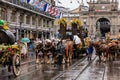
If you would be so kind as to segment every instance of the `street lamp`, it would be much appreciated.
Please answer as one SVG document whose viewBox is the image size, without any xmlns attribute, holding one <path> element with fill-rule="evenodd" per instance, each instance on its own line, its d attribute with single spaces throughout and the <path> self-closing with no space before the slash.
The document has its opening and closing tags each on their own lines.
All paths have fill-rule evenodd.
<svg viewBox="0 0 120 80">
<path fill-rule="evenodd" d="M 38 31 L 37 28 L 38 30 L 37 26 L 38 28 L 37 23 L 37 19 L 36 21 L 36 38 L 38 38 Z"/>
<path fill-rule="evenodd" d="M 21 31 L 22 25 L 22 21 L 20 21 L 20 30 L 19 39 L 21 39 Z"/>
</svg>

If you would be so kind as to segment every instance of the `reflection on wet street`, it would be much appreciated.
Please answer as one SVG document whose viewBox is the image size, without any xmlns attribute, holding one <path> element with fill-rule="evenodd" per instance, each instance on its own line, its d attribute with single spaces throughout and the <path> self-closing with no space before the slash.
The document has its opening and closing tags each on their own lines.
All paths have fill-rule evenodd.
<svg viewBox="0 0 120 80">
<path fill-rule="evenodd" d="M 120 80 L 120 58 L 118 58 L 118 59 L 112 62 L 109 62 L 107 66 L 107 80 Z"/>
<path fill-rule="evenodd" d="M 22 66 L 22 74 L 18 77 L 15 78 L 12 74 L 8 76 L 4 76 L 0 77 L 0 80 L 120 80 L 120 60 L 119 58 L 116 60 L 112 62 L 105 62 L 107 63 L 103 62 L 99 63 L 98 60 L 99 59 L 95 57 L 97 56 L 93 56 L 92 61 L 88 62 L 87 58 L 85 58 L 82 60 L 73 60 L 73 62 L 69 64 L 64 64 L 60 66 L 52 64 L 42 64 L 38 65 L 26 66 L 27 65 Z"/>
<path fill-rule="evenodd" d="M 104 63 L 98 63 L 96 59 L 82 74 L 76 79 L 79 80 L 103 80 L 103 77 L 105 68 Z"/>
</svg>

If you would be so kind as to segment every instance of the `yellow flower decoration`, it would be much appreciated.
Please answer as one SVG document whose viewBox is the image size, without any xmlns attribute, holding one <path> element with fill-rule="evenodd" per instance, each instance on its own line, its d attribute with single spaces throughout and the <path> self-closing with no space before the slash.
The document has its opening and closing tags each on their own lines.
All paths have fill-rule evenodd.
<svg viewBox="0 0 120 80">
<path fill-rule="evenodd" d="M 76 18 L 74 18 L 71 23 L 72 24 L 76 24 L 80 26 L 82 26 L 82 24 L 80 20 Z"/>
<path fill-rule="evenodd" d="M 20 48 L 19 50 L 18 45 L 12 45 L 12 47 L 11 45 L 12 49 L 18 50 L 19 52 Z"/>
<path fill-rule="evenodd" d="M 3 26 L 4 31 L 5 30 L 8 30 L 9 28 L 7 23 L 6 22 Z"/>
<path fill-rule="evenodd" d="M 59 19 L 58 23 L 63 25 L 65 28 L 67 26 L 67 22 L 65 18 L 60 18 L 62 19 Z"/>
</svg>

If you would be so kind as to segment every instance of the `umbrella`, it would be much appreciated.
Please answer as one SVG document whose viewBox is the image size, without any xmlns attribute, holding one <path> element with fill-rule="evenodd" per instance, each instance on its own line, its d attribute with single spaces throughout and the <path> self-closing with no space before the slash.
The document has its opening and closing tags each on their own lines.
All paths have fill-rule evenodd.
<svg viewBox="0 0 120 80">
<path fill-rule="evenodd" d="M 14 44 L 15 42 L 15 35 L 11 32 L 9 30 L 3 31 L 5 30 L 0 29 L 0 45 L 1 43 Z"/>
<path fill-rule="evenodd" d="M 3 26 L 5 22 L 4 20 L 0 20 L 0 26 Z"/>
<path fill-rule="evenodd" d="M 27 38 L 23 38 L 22 37 L 21 42 L 25 42 L 28 43 L 31 41 Z"/>
</svg>

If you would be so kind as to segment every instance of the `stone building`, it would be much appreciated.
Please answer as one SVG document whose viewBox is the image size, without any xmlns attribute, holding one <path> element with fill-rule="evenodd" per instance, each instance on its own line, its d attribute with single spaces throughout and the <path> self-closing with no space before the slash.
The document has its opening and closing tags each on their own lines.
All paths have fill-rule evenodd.
<svg viewBox="0 0 120 80">
<path fill-rule="evenodd" d="M 115 35 L 119 33 L 120 31 L 120 12 L 118 8 L 119 2 L 118 4 L 118 0 L 90 0 L 88 3 L 89 7 L 85 6 L 83 2 L 81 2 L 79 7 L 73 10 L 69 11 L 69 13 L 67 13 L 63 14 L 63 17 L 70 20 L 74 18 L 78 18 L 82 21 L 84 28 L 85 26 L 88 30 L 88 35 L 91 36 L 95 37 L 100 36 L 105 37 L 105 34 L 109 32 L 112 34 L 110 35 Z M 71 14 L 79 14 L 79 16 L 68 16 Z M 67 16 L 65 15 L 68 14 Z"/>
<path fill-rule="evenodd" d="M 32 6 L 30 6 L 30 4 L 25 3 L 21 3 L 20 0 L 0 0 L 0 19 L 2 19 L 8 22 L 8 23 L 10 27 L 11 31 L 13 31 L 16 36 L 16 40 L 17 40 L 22 37 L 27 37 L 31 39 L 35 39 L 36 37 L 41 38 L 47 38 L 51 36 L 49 35 L 53 33 L 53 24 L 55 17 L 49 14 L 42 11 L 40 11 L 36 9 Z M 44 0 L 48 3 L 54 6 L 55 4 L 56 3 L 52 0 Z M 38 0 L 40 1 L 42 0 Z"/>
<path fill-rule="evenodd" d="M 120 32 L 120 22 L 119 24 L 120 18 L 120 11 L 118 9 L 118 0 L 91 0 L 88 2 L 89 8 L 89 10 L 87 11 L 82 11 L 78 12 L 80 13 L 80 20 L 85 21 L 84 24 L 86 24 L 89 32 L 89 36 L 100 36 L 105 37 L 105 34 L 109 32 L 112 34 L 110 35 L 115 35 Z"/>
</svg>

